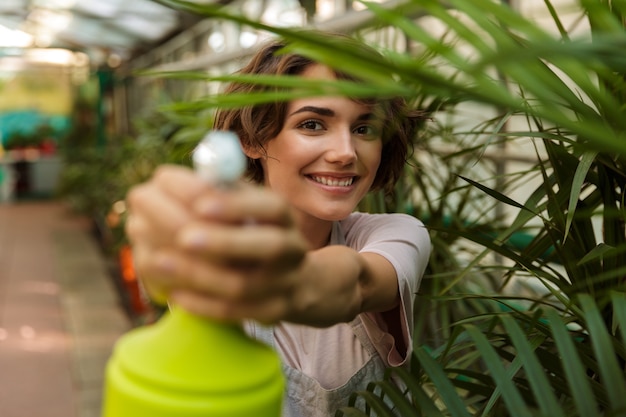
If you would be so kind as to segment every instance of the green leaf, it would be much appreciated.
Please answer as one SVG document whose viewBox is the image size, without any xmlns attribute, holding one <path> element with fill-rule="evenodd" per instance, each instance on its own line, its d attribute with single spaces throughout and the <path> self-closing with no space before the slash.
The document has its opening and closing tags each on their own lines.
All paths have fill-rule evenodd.
<svg viewBox="0 0 626 417">
<path fill-rule="evenodd" d="M 403 367 L 388 368 L 386 377 L 391 377 L 392 375 L 402 381 L 407 388 L 407 393 L 412 398 L 417 415 L 421 417 L 445 417 L 441 410 L 437 407 L 434 401 L 425 392 L 421 383 L 417 376 L 417 373 L 413 374 Z"/>
<path fill-rule="evenodd" d="M 371 382 L 366 389 L 377 394 L 382 398 L 386 398 L 389 403 L 393 404 L 394 411 L 405 417 L 421 417 L 414 407 L 409 401 L 406 395 L 392 382 L 387 380 Z"/>
<path fill-rule="evenodd" d="M 527 375 L 527 379 L 541 410 L 541 414 L 545 416 L 558 417 L 565 417 L 555 396 L 542 366 L 533 352 L 536 347 L 531 347 L 526 335 L 522 332 L 519 326 L 510 315 L 502 315 L 501 320 L 516 349 L 517 354 L 520 358 Z"/>
<path fill-rule="evenodd" d="M 577 204 L 583 184 L 587 176 L 588 172 L 596 157 L 599 152 L 593 151 L 584 153 L 578 165 L 572 181 L 568 210 L 566 219 L 565 234 L 563 240 L 565 241 L 567 238 L 571 224 L 575 214 Z"/>
<path fill-rule="evenodd" d="M 497 384 L 501 390 L 501 394 L 509 412 L 512 417 L 533 417 L 534 413 L 532 409 L 526 405 L 520 393 L 503 366 L 502 361 L 500 357 L 491 346 L 484 334 L 476 327 L 472 325 L 466 325 L 465 328 L 476 344 L 476 348 L 480 353 L 483 360 Z"/>
<path fill-rule="evenodd" d="M 579 266 L 591 261 L 602 258 L 605 254 L 613 252 L 617 249 L 604 243 L 600 243 L 584 256 L 578 263 Z"/>
<path fill-rule="evenodd" d="M 626 412 L 626 383 L 624 377 L 624 372 L 617 360 L 612 341 L 597 306 L 588 294 L 580 294 L 579 299 L 584 312 L 587 326 L 596 360 L 598 361 L 599 368 L 604 387 L 607 391 L 612 410 L 616 412 Z"/>
<path fill-rule="evenodd" d="M 383 417 L 397 417 L 390 408 L 383 400 L 381 397 L 368 390 L 363 391 L 358 391 L 353 394 L 350 399 L 349 404 L 350 406 L 354 407 L 359 399 L 364 400 L 365 404 L 365 411 L 369 413 L 371 408 L 376 414 L 376 416 Z"/>
<path fill-rule="evenodd" d="M 469 413 L 466 409 L 464 404 L 452 383 L 451 383 L 440 365 L 421 347 L 415 349 L 414 354 L 418 360 L 424 371 L 429 377 L 437 389 L 437 392 L 452 417 L 470 417 Z"/>
<path fill-rule="evenodd" d="M 577 408 L 577 415 L 588 417 L 600 416 L 594 395 L 589 382 L 587 373 L 578 353 L 575 344 L 567 326 L 554 310 L 548 309 L 545 313 L 560 355 L 566 379 L 571 391 L 571 397 L 575 403 Z"/>
<path fill-rule="evenodd" d="M 621 334 L 622 344 L 626 346 L 626 293 L 615 291 L 611 291 L 611 298 L 613 305 L 613 310 L 615 317 L 615 322 L 619 330 L 620 336 Z M 617 334 L 617 329 L 614 329 L 613 332 Z"/>
<path fill-rule="evenodd" d="M 533 214 L 537 214 L 533 210 L 522 204 L 495 190 L 485 186 L 475 181 L 463 176 L 459 175 L 460 178 L 471 184 L 475 187 L 479 189 L 501 202 L 512 206 L 518 208 L 525 210 Z"/>
<path fill-rule="evenodd" d="M 335 416 L 336 417 L 371 417 L 365 413 L 358 409 L 354 408 L 345 407 L 336 411 Z"/>
</svg>

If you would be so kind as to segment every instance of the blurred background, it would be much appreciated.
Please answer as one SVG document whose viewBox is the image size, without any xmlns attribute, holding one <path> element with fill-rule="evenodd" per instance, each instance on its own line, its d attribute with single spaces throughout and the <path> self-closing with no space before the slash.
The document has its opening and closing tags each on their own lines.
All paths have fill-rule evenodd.
<svg viewBox="0 0 626 417">
<path fill-rule="evenodd" d="M 220 83 L 182 73 L 216 76 L 234 72 L 271 32 L 227 19 L 209 18 L 173 7 L 169 1 L 135 0 L 2 0 L 0 6 L 0 416 L 5 417 L 84 417 L 100 415 L 103 369 L 117 338 L 132 327 L 154 322 L 161 312 L 146 299 L 139 286 L 123 231 L 126 209 L 123 198 L 130 187 L 147 178 L 158 164 L 166 162 L 188 164 L 190 150 L 211 125 L 212 108 L 201 101 L 219 91 Z M 422 316 L 419 335 L 445 331 L 419 343 L 439 347 L 453 332 L 445 333 L 456 319 L 489 311 L 503 312 L 502 304 L 475 300 L 488 293 L 495 298 L 505 293 L 537 297 L 524 305 L 536 307 L 547 299 L 551 288 L 575 281 L 567 273 L 609 252 L 601 243 L 604 217 L 589 214 L 588 235 L 568 238 L 599 243 L 597 253 L 585 246 L 583 255 L 564 249 L 557 256 L 572 256 L 567 261 L 547 259 L 560 241 L 551 234 L 548 212 L 573 212 L 562 195 L 557 209 L 548 205 L 554 190 L 542 190 L 542 184 L 555 182 L 549 162 L 565 160 L 558 177 L 572 179 L 581 153 L 575 146 L 554 157 L 554 149 L 535 144 L 534 138 L 574 143 L 556 124 L 579 111 L 583 121 L 590 113 L 578 101 L 590 101 L 576 81 L 601 54 L 587 60 L 573 54 L 575 62 L 591 64 L 587 69 L 574 68 L 563 84 L 568 87 L 563 111 L 544 124 L 518 109 L 510 110 L 477 94 L 459 98 L 453 89 L 437 91 L 418 103 L 433 110 L 433 119 L 393 200 L 372 196 L 361 207 L 369 211 L 404 211 L 428 221 L 434 245 L 433 257 L 422 287 L 428 295 L 462 299 L 458 294 L 478 293 L 482 296 L 464 298 L 459 308 Z M 540 81 L 559 86 L 541 71 L 526 84 L 515 70 L 529 63 L 491 29 L 496 18 L 485 22 L 467 5 L 472 1 L 454 1 L 461 11 L 448 11 L 448 2 L 424 1 L 436 15 L 416 7 L 392 21 L 378 18 L 406 2 L 373 0 L 377 13 L 352 0 L 191 0 L 190 5 L 219 5 L 252 21 L 280 28 L 309 27 L 352 34 L 398 55 L 420 57 L 412 64 L 428 59 L 439 74 L 464 73 L 463 64 L 485 58 L 487 70 L 470 74 L 479 81 L 485 73 L 505 86 L 511 82 L 511 90 L 523 97 L 526 88 L 542 100 Z M 493 1 L 507 7 L 502 20 L 509 19 L 515 41 L 528 38 L 538 54 L 549 52 L 541 31 L 564 41 L 590 35 L 592 15 L 578 6 L 595 2 L 569 0 Z M 409 72 L 402 59 L 390 60 L 403 81 L 421 97 L 423 80 Z M 616 136 L 592 151 L 591 159 L 610 165 L 610 174 L 620 171 L 599 152 L 618 149 Z M 519 220 L 520 203 L 537 212 Z M 502 65 L 487 66 L 502 46 Z M 153 76 L 154 72 L 180 74 L 176 77 Z M 617 181 L 616 194 L 623 193 L 623 184 Z M 597 28 L 614 28 L 597 20 Z M 449 93 L 450 101 L 433 99 Z M 601 197 L 589 201 L 597 209 Z M 582 189 L 582 179 L 570 187 Z M 574 267 L 586 252 L 590 257 Z M 622 79 L 615 89 L 622 95 Z M 423 308 L 435 306 L 427 298 Z M 612 71 L 598 71 L 599 78 Z"/>
</svg>

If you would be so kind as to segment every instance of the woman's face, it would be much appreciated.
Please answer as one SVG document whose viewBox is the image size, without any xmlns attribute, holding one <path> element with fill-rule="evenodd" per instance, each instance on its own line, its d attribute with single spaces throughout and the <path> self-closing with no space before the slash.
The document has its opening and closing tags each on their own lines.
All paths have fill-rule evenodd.
<svg viewBox="0 0 626 417">
<path fill-rule="evenodd" d="M 284 126 L 277 136 L 266 144 L 267 155 L 262 160 L 266 185 L 286 198 L 300 213 L 304 221 L 309 218 L 331 221 L 340 220 L 348 216 L 369 190 L 375 178 L 380 162 L 382 148 L 381 131 L 381 121 L 375 116 L 375 107 L 357 103 L 345 97 L 319 97 L 295 100 L 288 105 Z M 327 67 L 315 64 L 308 67 L 301 75 L 306 78 L 335 79 L 334 73 Z"/>
</svg>

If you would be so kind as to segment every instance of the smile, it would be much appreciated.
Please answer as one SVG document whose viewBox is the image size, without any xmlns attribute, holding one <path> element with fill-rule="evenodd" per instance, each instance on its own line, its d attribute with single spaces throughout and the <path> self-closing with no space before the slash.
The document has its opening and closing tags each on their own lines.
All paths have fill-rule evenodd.
<svg viewBox="0 0 626 417">
<path fill-rule="evenodd" d="M 343 178 L 339 179 L 331 177 L 315 176 L 310 176 L 313 180 L 319 183 L 327 186 L 342 187 L 347 187 L 351 185 L 354 181 L 354 177 Z"/>
</svg>

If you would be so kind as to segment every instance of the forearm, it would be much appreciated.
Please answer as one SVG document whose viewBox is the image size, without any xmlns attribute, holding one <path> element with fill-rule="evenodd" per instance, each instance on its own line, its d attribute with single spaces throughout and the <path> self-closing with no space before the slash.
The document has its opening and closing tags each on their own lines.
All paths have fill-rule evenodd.
<svg viewBox="0 0 626 417">
<path fill-rule="evenodd" d="M 308 253 L 298 272 L 299 285 L 296 286 L 291 311 L 286 320 L 318 327 L 328 326 L 341 322 L 348 322 L 360 313 L 368 311 L 388 311 L 398 304 L 398 292 L 395 271 L 389 262 L 381 256 L 373 253 L 359 253 L 349 247 L 341 246 L 329 246 Z"/>
</svg>

